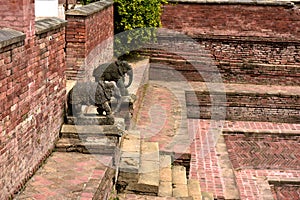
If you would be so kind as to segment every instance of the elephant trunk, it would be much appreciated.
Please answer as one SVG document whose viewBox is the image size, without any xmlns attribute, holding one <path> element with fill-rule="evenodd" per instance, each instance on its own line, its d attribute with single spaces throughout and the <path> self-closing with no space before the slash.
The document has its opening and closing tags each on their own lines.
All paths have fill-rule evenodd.
<svg viewBox="0 0 300 200">
<path fill-rule="evenodd" d="M 127 72 L 127 73 L 129 77 L 129 80 L 127 85 L 125 85 L 125 88 L 128 88 L 131 84 L 133 80 L 133 70 L 132 69 Z"/>
</svg>

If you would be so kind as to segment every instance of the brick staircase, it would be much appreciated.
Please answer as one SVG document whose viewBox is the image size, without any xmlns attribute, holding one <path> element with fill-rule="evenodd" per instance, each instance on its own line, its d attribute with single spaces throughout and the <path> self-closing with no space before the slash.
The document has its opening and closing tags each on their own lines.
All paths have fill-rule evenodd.
<svg viewBox="0 0 300 200">
<path fill-rule="evenodd" d="M 194 200 L 203 199 L 210 200 L 214 198 L 212 194 L 201 190 L 199 182 L 195 180 L 188 179 L 186 169 L 183 165 L 178 165 L 173 161 L 173 157 L 170 155 L 160 153 L 158 142 L 148 142 L 141 139 L 139 131 L 127 131 L 122 138 L 121 142 L 119 172 L 117 182 L 117 188 L 120 198 L 129 198 L 128 195 L 144 195 L 144 199 L 150 198 L 150 196 L 156 196 L 155 199 L 168 197 L 171 199 L 187 199 Z"/>
</svg>

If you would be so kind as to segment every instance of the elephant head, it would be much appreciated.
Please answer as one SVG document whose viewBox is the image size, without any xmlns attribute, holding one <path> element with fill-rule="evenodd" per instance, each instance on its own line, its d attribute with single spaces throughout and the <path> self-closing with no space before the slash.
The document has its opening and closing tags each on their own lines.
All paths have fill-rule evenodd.
<svg viewBox="0 0 300 200">
<path fill-rule="evenodd" d="M 126 73 L 129 77 L 129 80 L 127 84 L 125 84 L 125 88 L 128 88 L 131 84 L 133 80 L 133 73 L 132 66 L 127 63 L 129 62 L 123 61 L 117 61 L 117 65 L 118 65 L 121 72 L 123 72 L 121 73 L 125 75 Z M 122 81 L 125 83 L 125 80 Z M 124 75 L 123 78 L 125 78 Z"/>
</svg>

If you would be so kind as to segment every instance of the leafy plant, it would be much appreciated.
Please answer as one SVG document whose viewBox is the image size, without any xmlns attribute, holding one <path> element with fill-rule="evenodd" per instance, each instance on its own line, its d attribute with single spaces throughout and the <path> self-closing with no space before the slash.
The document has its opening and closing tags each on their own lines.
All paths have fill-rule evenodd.
<svg viewBox="0 0 300 200">
<path fill-rule="evenodd" d="M 92 3 L 97 1 L 99 0 L 81 0 L 81 3 L 84 5 L 88 5 L 86 4 Z"/>
<path fill-rule="evenodd" d="M 116 10 L 115 15 L 115 29 L 117 33 L 127 30 L 131 30 L 137 28 L 154 27 L 158 27 L 161 25 L 160 18 L 162 10 L 162 4 L 167 2 L 167 0 L 114 0 L 115 4 L 114 5 Z"/>
<path fill-rule="evenodd" d="M 114 23 L 115 21 L 115 33 L 117 34 L 126 31 L 128 31 L 127 33 L 120 36 L 116 37 L 114 45 L 115 49 L 115 53 L 116 57 L 125 53 L 129 53 L 130 51 L 129 47 L 137 46 L 141 43 L 146 42 L 154 38 L 155 34 L 155 29 L 150 28 L 156 27 L 160 27 L 161 23 L 160 18 L 162 10 L 162 4 L 167 3 L 167 0 L 114 0 L 115 16 Z M 134 29 L 136 31 L 129 31 Z"/>
</svg>

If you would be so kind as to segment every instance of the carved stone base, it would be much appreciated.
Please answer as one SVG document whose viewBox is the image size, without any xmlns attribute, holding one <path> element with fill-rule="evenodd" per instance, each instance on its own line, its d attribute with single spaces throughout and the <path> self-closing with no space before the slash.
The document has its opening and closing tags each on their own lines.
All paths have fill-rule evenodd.
<svg viewBox="0 0 300 200">
<path fill-rule="evenodd" d="M 66 123 L 72 125 L 113 125 L 115 121 L 113 116 L 109 115 L 110 116 L 99 116 L 93 115 L 95 116 L 87 116 L 81 117 L 67 116 L 67 119 Z"/>
</svg>

